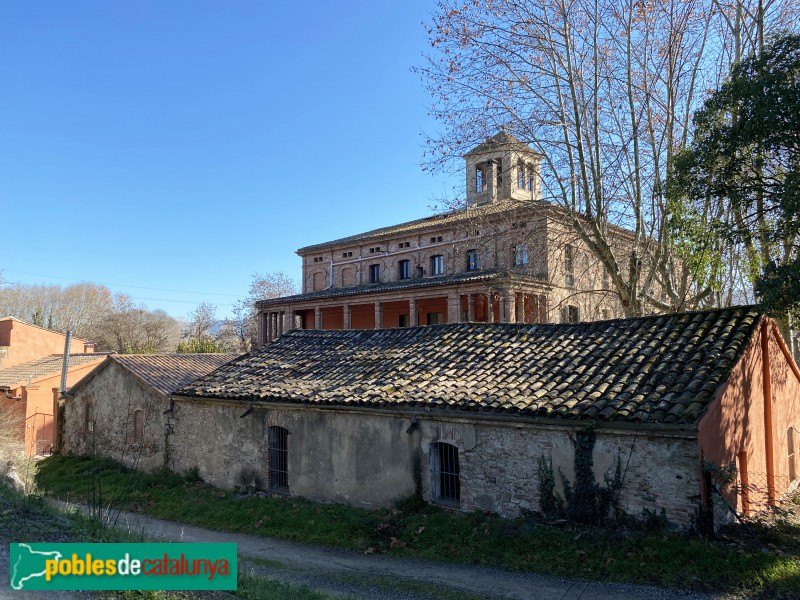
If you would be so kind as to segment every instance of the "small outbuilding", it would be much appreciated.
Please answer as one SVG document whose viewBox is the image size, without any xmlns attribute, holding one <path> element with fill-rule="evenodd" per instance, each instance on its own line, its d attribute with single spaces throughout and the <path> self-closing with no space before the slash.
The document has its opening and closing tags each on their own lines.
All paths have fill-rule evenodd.
<svg viewBox="0 0 800 600">
<path fill-rule="evenodd" d="M 153 354 L 149 355 L 111 355 L 86 377 L 77 382 L 65 395 L 62 409 L 64 413 L 61 451 L 68 454 L 106 456 L 133 467 L 148 471 L 171 466 L 169 436 L 172 426 L 169 396 L 174 390 L 209 373 L 237 356 L 236 354 Z"/>
<path fill-rule="evenodd" d="M 368 507 L 386 506 L 419 490 L 428 501 L 463 510 L 489 510 L 509 517 L 540 508 L 539 466 L 543 459 L 574 482 L 575 438 L 590 428 L 595 440 L 592 454 L 595 479 L 603 485 L 621 465 L 620 507 L 633 515 L 664 510 L 669 521 L 688 526 L 695 519 L 711 489 L 708 465 L 736 467 L 736 481 L 722 492 L 737 511 L 745 513 L 775 502 L 798 478 L 795 450 L 798 445 L 800 374 L 773 321 L 749 306 L 718 310 L 576 324 L 536 325 L 468 323 L 374 331 L 289 331 L 277 342 L 242 356 L 174 392 L 170 464 L 179 473 L 196 466 L 204 480 L 225 488 L 249 482 L 277 493 Z"/>
</svg>

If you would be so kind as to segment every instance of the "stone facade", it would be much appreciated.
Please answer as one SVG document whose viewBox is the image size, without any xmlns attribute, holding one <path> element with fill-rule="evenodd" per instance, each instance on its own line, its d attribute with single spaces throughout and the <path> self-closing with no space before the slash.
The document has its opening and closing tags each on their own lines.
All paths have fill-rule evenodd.
<svg viewBox="0 0 800 600">
<path fill-rule="evenodd" d="M 572 225 L 562 210 L 541 200 L 539 173 L 540 157 L 527 146 L 502 133 L 465 156 L 467 189 L 466 208 L 298 249 L 302 262 L 302 294 L 258 302 L 260 343 L 271 342 L 290 329 L 373 329 L 472 321 L 522 323 L 553 323 L 608 319 L 622 316 L 621 305 L 604 267 L 575 233 Z M 631 232 L 611 227 L 612 252 L 624 257 L 632 239 Z"/>
<path fill-rule="evenodd" d="M 100 367 L 69 389 L 61 405 L 64 414 L 61 450 L 68 454 L 105 456 L 141 470 L 151 471 L 170 465 L 170 447 L 167 442 L 175 418 L 170 409 L 169 394 L 180 386 L 195 380 L 235 358 L 236 354 L 155 354 L 151 355 L 110 355 Z"/>
<path fill-rule="evenodd" d="M 164 466 L 164 434 L 167 421 L 164 411 L 168 405 L 168 400 L 137 379 L 112 359 L 108 359 L 101 369 L 82 386 L 81 393 L 76 397 L 66 399 L 61 406 L 64 413 L 61 452 L 70 455 L 92 455 L 97 454 L 111 458 L 128 466 L 151 472 Z"/>
<path fill-rule="evenodd" d="M 431 449 L 436 442 L 444 442 L 458 449 L 460 510 L 488 510 L 505 517 L 518 517 L 523 511 L 539 509 L 538 458 L 551 456 L 554 469 L 573 481 L 574 448 L 571 439 L 581 427 L 421 414 L 393 414 L 389 411 L 319 409 L 280 405 L 260 405 L 242 418 L 245 409 L 241 404 L 175 398 L 175 425 L 169 440 L 172 469 L 182 473 L 196 466 L 203 480 L 223 488 L 253 485 L 263 490 L 269 487 L 268 427 L 279 426 L 288 431 L 288 493 L 317 501 L 343 503 L 366 508 L 386 507 L 413 494 L 418 485 L 425 500 L 436 503 L 436 469 Z M 613 473 L 619 456 L 626 473 L 619 506 L 629 514 L 640 515 L 646 509 L 658 512 L 664 507 L 668 520 L 687 527 L 696 516 L 700 495 L 696 434 L 676 429 L 643 431 L 598 428 L 594 455 L 595 477 L 600 483 Z M 563 492 L 558 476 L 557 489 Z"/>
</svg>

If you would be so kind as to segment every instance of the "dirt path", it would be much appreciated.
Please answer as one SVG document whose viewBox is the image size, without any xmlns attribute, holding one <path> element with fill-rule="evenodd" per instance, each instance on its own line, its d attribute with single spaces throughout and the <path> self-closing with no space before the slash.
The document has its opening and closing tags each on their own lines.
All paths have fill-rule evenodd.
<svg viewBox="0 0 800 600">
<path fill-rule="evenodd" d="M 158 519 L 144 515 L 124 512 L 119 514 L 117 526 L 146 537 L 185 542 L 236 542 L 243 566 L 274 579 L 296 584 L 303 584 L 335 595 L 352 595 L 360 598 L 405 599 L 476 597 L 547 600 L 644 600 L 707 600 L 724 597 L 692 593 L 684 593 L 644 586 L 574 581 L 525 573 L 517 573 L 476 566 L 467 566 L 356 553 L 243 534 L 221 532 Z"/>
</svg>

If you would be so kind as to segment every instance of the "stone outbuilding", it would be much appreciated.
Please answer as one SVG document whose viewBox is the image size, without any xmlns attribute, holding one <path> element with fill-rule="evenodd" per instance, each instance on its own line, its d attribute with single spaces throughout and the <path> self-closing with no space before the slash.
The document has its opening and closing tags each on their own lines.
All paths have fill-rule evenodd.
<svg viewBox="0 0 800 600">
<path fill-rule="evenodd" d="M 798 477 L 795 450 L 798 442 L 800 375 L 773 321 L 750 307 L 574 324 L 509 324 L 463 323 L 411 328 L 359 331 L 288 331 L 275 343 L 242 356 L 173 393 L 172 467 L 181 473 L 195 466 L 205 480 L 222 488 L 250 484 L 284 494 L 365 507 L 381 507 L 420 491 L 428 501 L 463 510 L 488 510 L 509 517 L 540 508 L 539 463 L 542 457 L 574 482 L 574 440 L 589 428 L 594 432 L 593 469 L 600 485 L 621 465 L 620 508 L 633 515 L 664 510 L 669 521 L 686 526 L 693 522 L 711 491 L 710 465 L 737 467 L 736 481 L 722 490 L 727 500 L 742 514 L 761 508 L 779 498 Z"/>
<path fill-rule="evenodd" d="M 63 402 L 63 426 L 61 451 L 68 454 L 105 456 L 139 469 L 150 471 L 170 465 L 169 443 L 172 419 L 169 397 L 174 390 L 211 372 L 234 358 L 238 354 L 154 354 L 150 355 L 110 355 L 88 376 L 82 379 L 69 389 Z"/>
</svg>

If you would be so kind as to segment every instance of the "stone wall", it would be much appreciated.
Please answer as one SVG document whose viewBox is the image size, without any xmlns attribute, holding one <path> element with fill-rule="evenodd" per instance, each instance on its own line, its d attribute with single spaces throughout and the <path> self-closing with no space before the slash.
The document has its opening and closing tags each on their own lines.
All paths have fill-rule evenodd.
<svg viewBox="0 0 800 600">
<path fill-rule="evenodd" d="M 367 410 L 318 409 L 292 406 L 257 407 L 247 416 L 241 417 L 248 405 L 176 399 L 174 432 L 170 440 L 171 468 L 182 473 L 196 466 L 202 478 L 214 485 L 227 488 L 255 483 L 257 487 L 266 488 L 268 468 L 268 427 L 275 424 L 289 430 L 289 492 L 312 500 L 344 503 L 368 508 L 386 506 L 413 493 L 418 483 L 425 500 L 436 501 L 432 496 L 432 443 L 444 442 L 457 446 L 460 466 L 461 510 L 487 510 L 512 519 L 525 510 L 539 510 L 538 458 L 551 456 L 556 474 L 560 469 L 570 481 L 574 480 L 573 429 L 525 423 L 434 418 L 422 414 L 413 428 L 411 415 L 399 416 Z M 594 457 L 595 476 L 599 483 L 612 476 L 619 458 L 625 481 L 619 500 L 622 510 L 640 516 L 645 509 L 659 513 L 663 507 L 669 520 L 684 527 L 691 524 L 698 506 L 700 489 L 696 437 L 692 434 L 598 429 Z M 558 492 L 563 492 L 560 477 L 556 475 Z"/>
<path fill-rule="evenodd" d="M 64 401 L 64 416 L 61 451 L 67 454 L 88 456 L 93 454 L 111 458 L 129 466 L 148 471 L 164 467 L 164 440 L 166 419 L 163 413 L 169 402 L 137 380 L 131 373 L 109 358 L 107 363 L 98 367 L 99 371 L 84 385 L 79 389 L 75 396 Z M 144 417 L 143 442 L 134 442 L 133 435 L 134 413 L 142 409 Z M 87 422 L 86 405 L 91 405 L 91 419 Z"/>
</svg>

